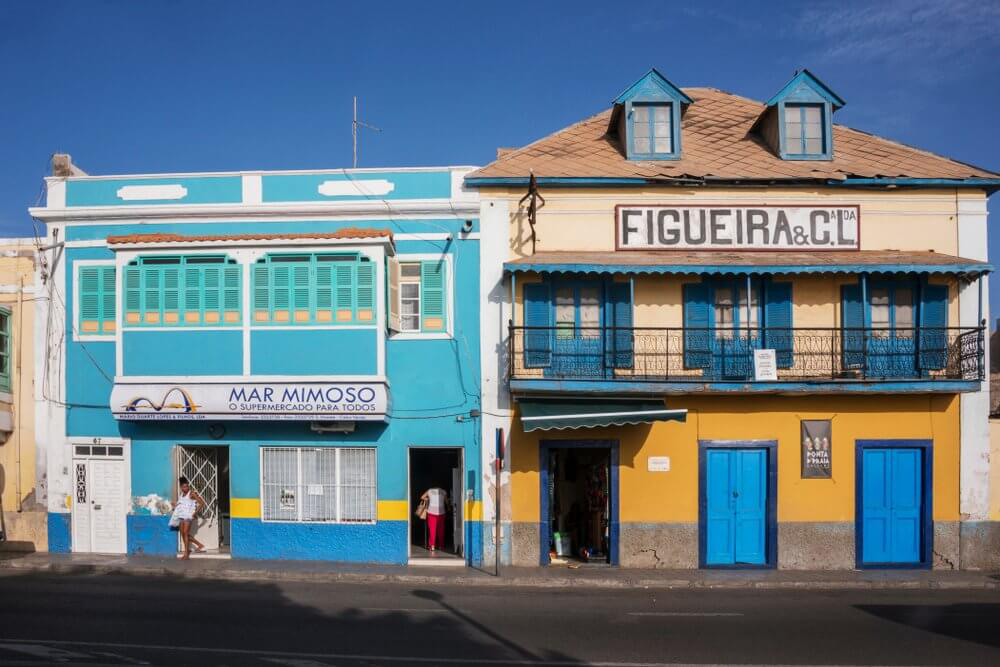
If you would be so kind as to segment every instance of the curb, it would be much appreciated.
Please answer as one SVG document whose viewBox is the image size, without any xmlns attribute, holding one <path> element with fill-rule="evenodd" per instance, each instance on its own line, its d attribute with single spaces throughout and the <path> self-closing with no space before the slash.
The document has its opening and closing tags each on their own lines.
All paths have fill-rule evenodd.
<svg viewBox="0 0 1000 667">
<path fill-rule="evenodd" d="M 344 583 L 349 584 L 382 583 L 492 587 L 611 589 L 716 590 L 976 590 L 993 591 L 1000 590 L 1000 579 L 992 579 L 985 575 L 956 581 L 928 579 L 808 580 L 769 580 L 735 579 L 716 580 L 665 578 L 594 578 L 502 576 L 435 575 L 414 572 L 382 573 L 347 572 L 301 573 L 268 569 L 215 570 L 207 569 L 176 569 L 164 566 L 136 565 L 48 563 L 19 563 L 15 561 L 0 561 L 0 571 L 37 572 L 74 575 L 124 575 L 212 581 L 327 583 Z"/>
</svg>

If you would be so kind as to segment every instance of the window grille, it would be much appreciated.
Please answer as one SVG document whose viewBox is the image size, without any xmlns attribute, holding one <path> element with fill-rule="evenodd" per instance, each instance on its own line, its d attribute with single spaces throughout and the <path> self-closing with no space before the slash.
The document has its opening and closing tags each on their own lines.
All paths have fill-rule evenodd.
<svg viewBox="0 0 1000 667">
<path fill-rule="evenodd" d="M 374 448 L 324 447 L 320 448 L 264 447 L 261 454 L 262 520 L 267 521 L 342 523 L 373 523 L 376 518 L 376 456 Z"/>
<path fill-rule="evenodd" d="M 0 390 L 7 391 L 11 391 L 11 378 L 10 363 L 11 341 L 10 335 L 11 321 L 11 314 L 10 310 L 4 307 L 0 307 Z"/>
</svg>

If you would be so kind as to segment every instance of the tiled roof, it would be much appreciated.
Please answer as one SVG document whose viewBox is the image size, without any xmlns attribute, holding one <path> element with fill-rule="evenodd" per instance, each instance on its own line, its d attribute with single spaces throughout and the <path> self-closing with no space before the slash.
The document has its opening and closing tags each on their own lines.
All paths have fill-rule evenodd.
<svg viewBox="0 0 1000 667">
<path fill-rule="evenodd" d="M 751 128 L 766 107 L 762 103 L 712 88 L 687 88 L 683 90 L 694 100 L 682 117 L 681 159 L 657 161 L 628 161 L 617 139 L 607 135 L 610 109 L 563 129 L 518 150 L 506 153 L 490 164 L 466 176 L 470 179 L 483 178 L 527 177 L 531 171 L 539 178 L 616 178 L 724 180 L 839 180 L 852 177 L 871 178 L 932 178 L 937 179 L 1000 178 L 998 174 L 843 126 L 833 125 L 834 158 L 829 161 L 790 161 L 780 159 Z"/>
<path fill-rule="evenodd" d="M 876 272 L 913 270 L 946 273 L 984 273 L 993 269 L 989 263 L 928 251 L 865 250 L 861 251 L 748 251 L 741 252 L 675 251 L 656 252 L 642 251 L 595 252 L 591 251 L 572 252 L 568 251 L 543 252 L 506 262 L 504 266 L 509 271 L 626 273 L 701 273 L 708 269 L 712 272 L 735 273 L 748 272 L 776 272 L 817 273 L 850 271 L 855 267 Z"/>
<path fill-rule="evenodd" d="M 392 238 L 392 231 L 385 229 L 346 228 L 332 232 L 290 233 L 280 234 L 186 235 L 167 233 L 155 233 L 108 236 L 107 241 L 111 245 L 133 244 L 204 242 L 257 241 L 316 239 L 314 240 L 345 239 Z"/>
</svg>

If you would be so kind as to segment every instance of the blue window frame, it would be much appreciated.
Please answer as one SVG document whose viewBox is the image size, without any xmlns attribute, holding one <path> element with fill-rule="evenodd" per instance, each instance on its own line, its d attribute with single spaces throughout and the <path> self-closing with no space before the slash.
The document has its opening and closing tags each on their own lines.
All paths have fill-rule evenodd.
<svg viewBox="0 0 1000 667">
<path fill-rule="evenodd" d="M 633 102 L 629 113 L 630 149 L 631 157 L 657 159 L 674 156 L 674 141 L 673 104 L 669 102 Z"/>
<path fill-rule="evenodd" d="M 828 152 L 828 134 L 825 119 L 825 108 L 824 104 L 786 103 L 784 107 L 784 124 L 785 150 L 787 157 L 794 158 L 810 157 L 809 158 L 825 157 Z"/>
</svg>

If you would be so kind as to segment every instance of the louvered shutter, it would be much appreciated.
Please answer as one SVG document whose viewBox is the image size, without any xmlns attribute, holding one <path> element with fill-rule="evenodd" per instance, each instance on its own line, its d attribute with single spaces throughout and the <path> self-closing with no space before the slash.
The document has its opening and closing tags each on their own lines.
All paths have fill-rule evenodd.
<svg viewBox="0 0 1000 667">
<path fill-rule="evenodd" d="M 709 285 L 701 283 L 683 285 L 682 290 L 684 314 L 684 368 L 709 368 L 712 364 L 711 341 L 712 336 L 711 325 L 711 289 Z"/>
<path fill-rule="evenodd" d="M 167 267 L 162 270 L 163 284 L 163 321 L 168 324 L 177 324 L 180 320 L 180 269 L 176 267 Z"/>
<path fill-rule="evenodd" d="M 143 270 L 144 291 L 143 318 L 144 322 L 150 324 L 155 324 L 161 321 L 162 300 L 161 297 L 161 275 L 158 268 L 145 266 Z"/>
<path fill-rule="evenodd" d="M 397 332 L 401 331 L 400 279 L 400 265 L 398 260 L 394 258 L 390 258 L 387 262 L 388 306 L 388 327 L 390 331 Z"/>
<path fill-rule="evenodd" d="M 226 265 L 223 270 L 223 299 L 224 321 L 228 323 L 239 323 L 241 320 L 242 300 L 242 267 L 233 265 Z"/>
<path fill-rule="evenodd" d="M 372 262 L 360 262 L 357 268 L 357 321 L 370 322 L 374 320 L 375 294 L 375 274 L 374 270 L 375 266 Z"/>
<path fill-rule="evenodd" d="M 204 285 L 203 294 L 204 320 L 206 323 L 215 324 L 219 323 L 221 319 L 221 268 L 216 266 L 207 266 L 202 268 Z"/>
<path fill-rule="evenodd" d="M 95 334 L 100 332 L 100 311 L 101 307 L 100 296 L 100 267 L 88 266 L 79 269 L 79 322 L 78 333 L 83 334 Z"/>
<path fill-rule="evenodd" d="M 253 298 L 252 303 L 253 313 L 253 321 L 258 322 L 268 322 L 271 318 L 271 292 L 269 284 L 269 279 L 270 267 L 266 264 L 262 263 L 258 263 L 253 266 Z"/>
<path fill-rule="evenodd" d="M 864 364 L 864 314 L 860 286 L 856 285 L 844 285 L 842 289 L 842 333 L 843 365 L 844 369 L 862 369 Z"/>
<path fill-rule="evenodd" d="M 312 284 L 311 277 L 310 264 L 302 263 L 291 268 L 292 278 L 292 301 L 294 314 L 293 318 L 296 323 L 306 323 L 311 320 L 310 305 L 310 295 Z"/>
<path fill-rule="evenodd" d="M 333 320 L 334 303 L 333 282 L 333 267 L 328 263 L 320 263 L 315 267 L 316 283 L 316 301 L 315 305 L 316 313 L 316 320 L 320 322 L 329 322 Z"/>
<path fill-rule="evenodd" d="M 338 262 L 335 271 L 336 321 L 341 322 L 349 322 L 354 320 L 355 268 L 354 263 Z"/>
<path fill-rule="evenodd" d="M 101 289 L 102 313 L 101 311 L 102 332 L 107 333 L 114 333 L 116 326 L 116 269 L 112 266 L 110 267 L 104 267 L 101 272 Z"/>
<path fill-rule="evenodd" d="M 141 280 L 141 272 L 139 266 L 126 266 L 124 274 L 124 294 L 125 322 L 129 324 L 138 324 L 141 320 L 142 303 Z"/>
<path fill-rule="evenodd" d="M 626 369 L 633 367 L 633 344 L 631 287 L 630 283 L 610 283 L 609 291 L 610 320 L 614 329 L 613 333 L 606 338 L 609 354 L 609 366 L 613 368 Z"/>
<path fill-rule="evenodd" d="M 550 288 L 548 284 L 526 284 L 523 289 L 524 299 L 524 323 L 526 328 L 524 334 L 524 363 L 526 368 L 536 368 L 547 367 L 551 365 L 552 330 L 552 307 L 550 293 Z"/>
<path fill-rule="evenodd" d="M 792 314 L 792 284 L 788 282 L 780 283 L 769 282 L 766 286 L 765 321 L 766 325 L 764 347 L 770 349 L 775 349 L 777 366 L 785 369 L 793 367 L 793 350 L 794 344 Z"/>
<path fill-rule="evenodd" d="M 445 294 L 446 276 L 446 262 L 442 259 L 421 262 L 421 309 L 422 331 L 429 332 L 437 332 L 444 331 L 446 327 L 446 298 Z"/>
<path fill-rule="evenodd" d="M 919 355 L 920 370 L 940 370 L 947 367 L 948 345 L 947 332 L 948 289 L 947 285 L 930 285 L 924 284 L 921 289 Z"/>
<path fill-rule="evenodd" d="M 196 324 L 202 322 L 202 275 L 201 270 L 197 267 L 187 266 L 184 270 L 184 321 L 187 323 Z"/>
<path fill-rule="evenodd" d="M 289 267 L 282 265 L 271 265 L 272 281 L 272 295 L 273 321 L 287 323 L 290 319 L 291 295 L 291 279 Z"/>
</svg>

